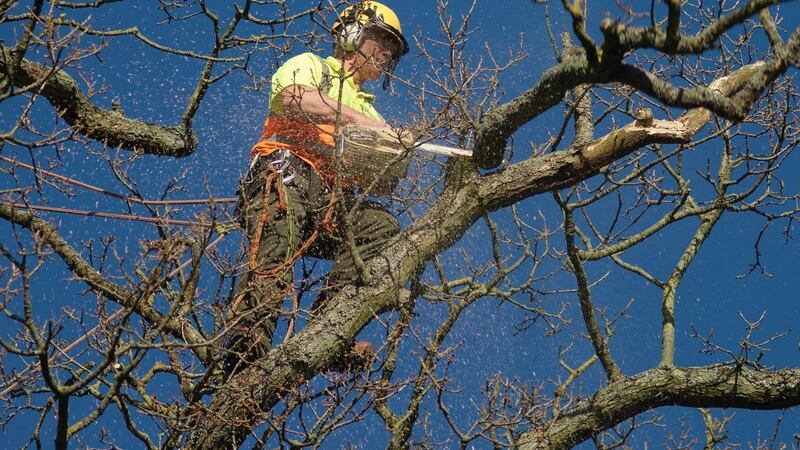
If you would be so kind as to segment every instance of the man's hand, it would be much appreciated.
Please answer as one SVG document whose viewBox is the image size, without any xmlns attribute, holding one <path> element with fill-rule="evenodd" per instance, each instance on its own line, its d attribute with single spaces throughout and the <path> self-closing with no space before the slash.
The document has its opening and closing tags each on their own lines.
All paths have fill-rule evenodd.
<svg viewBox="0 0 800 450">
<path fill-rule="evenodd" d="M 353 124 L 372 127 L 377 128 L 389 128 L 389 125 L 385 122 L 373 119 L 359 114 L 359 119 L 357 122 L 353 122 Z"/>
</svg>

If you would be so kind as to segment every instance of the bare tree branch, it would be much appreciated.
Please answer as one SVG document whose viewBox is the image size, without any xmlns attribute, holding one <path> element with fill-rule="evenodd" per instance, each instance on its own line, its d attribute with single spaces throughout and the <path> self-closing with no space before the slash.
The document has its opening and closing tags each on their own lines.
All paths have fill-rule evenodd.
<svg viewBox="0 0 800 450">
<path fill-rule="evenodd" d="M 608 386 L 563 412 L 553 424 L 538 425 L 522 435 L 518 443 L 522 449 L 568 449 L 598 433 L 642 412 L 662 406 L 711 407 L 733 407 L 755 409 L 780 409 L 800 405 L 800 369 L 785 369 L 778 371 L 755 371 L 726 367 L 710 367 L 676 368 L 651 369 L 650 370 Z"/>
<path fill-rule="evenodd" d="M 92 104 L 81 91 L 76 81 L 62 70 L 51 68 L 23 59 L 15 71 L 7 62 L 0 60 L 0 70 L 18 87 L 27 89 L 32 86 L 49 101 L 60 117 L 81 133 L 110 147 L 118 147 L 160 156 L 184 157 L 193 153 L 198 143 L 198 139 L 192 130 L 183 126 L 167 127 L 125 117 L 119 112 L 98 107 Z M 3 52 L 10 51 L 4 47 Z"/>
</svg>

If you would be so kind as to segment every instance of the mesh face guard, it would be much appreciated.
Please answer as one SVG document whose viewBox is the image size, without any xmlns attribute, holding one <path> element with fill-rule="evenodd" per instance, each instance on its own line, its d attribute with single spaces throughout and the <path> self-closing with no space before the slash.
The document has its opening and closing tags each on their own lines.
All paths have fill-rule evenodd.
<svg viewBox="0 0 800 450">
<path fill-rule="evenodd" d="M 398 39 L 396 34 L 376 23 L 366 27 L 363 34 L 363 39 L 374 39 L 383 50 L 389 50 L 393 56 L 389 61 L 382 65 L 381 70 L 385 75 L 382 85 L 384 90 L 387 90 L 390 86 L 394 72 L 401 58 L 407 51 L 404 46 L 404 43 Z"/>
<path fill-rule="evenodd" d="M 391 85 L 391 81 L 394 75 L 394 71 L 399 63 L 399 56 L 394 58 L 387 63 L 383 69 L 385 73 L 384 79 L 382 84 L 383 90 L 388 90 Z"/>
<path fill-rule="evenodd" d="M 382 70 L 385 74 L 383 85 L 384 91 L 390 87 L 392 77 L 401 57 L 409 51 L 408 43 L 402 34 L 400 23 L 395 13 L 389 8 L 379 2 L 365 1 L 365 2 L 346 8 L 331 29 L 344 50 L 351 51 L 359 48 L 366 34 L 372 32 L 374 36 L 390 36 L 397 45 L 391 46 L 392 59 L 383 66 Z M 376 39 L 384 49 L 390 49 L 385 45 L 386 39 Z M 356 25 L 359 30 L 352 31 L 352 25 Z M 346 36 L 341 35 L 346 31 Z"/>
</svg>

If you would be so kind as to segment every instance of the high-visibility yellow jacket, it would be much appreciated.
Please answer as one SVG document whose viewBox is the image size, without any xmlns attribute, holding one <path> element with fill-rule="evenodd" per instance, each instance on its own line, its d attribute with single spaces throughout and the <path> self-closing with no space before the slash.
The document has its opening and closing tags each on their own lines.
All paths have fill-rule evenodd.
<svg viewBox="0 0 800 450">
<path fill-rule="evenodd" d="M 260 139 L 251 149 L 251 157 L 258 155 L 265 156 L 279 150 L 289 150 L 309 164 L 329 182 L 334 176 L 330 162 L 331 150 L 336 146 L 333 124 L 315 124 L 284 115 L 279 93 L 288 86 L 301 85 L 313 88 L 325 93 L 334 101 L 338 100 L 341 91 L 341 104 L 346 105 L 373 119 L 385 120 L 373 107 L 374 95 L 365 91 L 357 89 L 350 73 L 344 72 L 340 61 L 331 56 L 324 59 L 312 53 L 303 53 L 288 60 L 277 70 L 272 79 L 269 101 L 269 114 L 264 124 Z"/>
</svg>

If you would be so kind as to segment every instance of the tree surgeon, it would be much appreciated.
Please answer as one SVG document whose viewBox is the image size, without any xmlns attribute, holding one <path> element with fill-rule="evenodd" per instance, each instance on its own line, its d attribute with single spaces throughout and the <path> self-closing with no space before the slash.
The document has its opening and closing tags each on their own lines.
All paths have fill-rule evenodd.
<svg viewBox="0 0 800 450">
<path fill-rule="evenodd" d="M 367 204 L 350 224 L 351 245 L 346 245 L 340 210 L 335 202 L 352 205 L 352 190 L 345 184 L 342 198 L 334 198 L 336 174 L 334 167 L 335 129 L 350 124 L 378 127 L 388 127 L 373 105 L 374 96 L 363 89 L 363 83 L 385 76 L 383 87 L 387 88 L 399 59 L 409 51 L 398 17 L 389 7 L 374 1 L 366 1 L 344 9 L 332 27 L 334 40 L 333 55 L 325 58 L 307 52 L 287 60 L 272 77 L 268 113 L 261 137 L 251 151 L 251 166 L 240 190 L 240 218 L 250 244 L 248 265 L 232 297 L 233 324 L 227 344 L 226 373 L 235 372 L 266 354 L 270 347 L 282 304 L 294 292 L 293 269 L 295 260 L 303 254 L 334 260 L 325 288 L 316 304 L 339 285 L 357 280 L 356 259 L 367 260 L 375 256 L 386 241 L 399 232 L 398 220 L 378 205 Z M 373 353 L 369 343 L 358 342 L 354 349 L 355 354 Z"/>
</svg>

